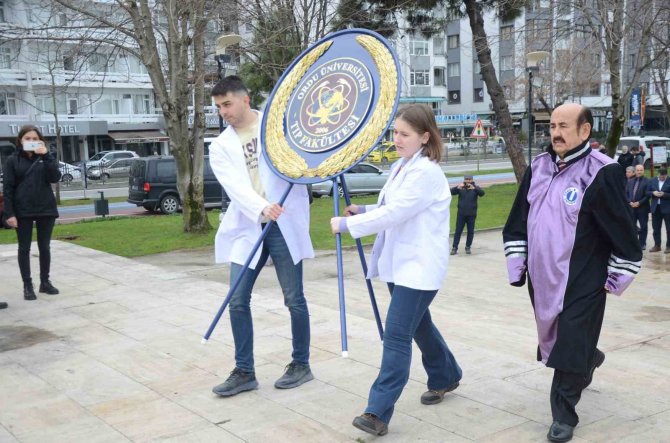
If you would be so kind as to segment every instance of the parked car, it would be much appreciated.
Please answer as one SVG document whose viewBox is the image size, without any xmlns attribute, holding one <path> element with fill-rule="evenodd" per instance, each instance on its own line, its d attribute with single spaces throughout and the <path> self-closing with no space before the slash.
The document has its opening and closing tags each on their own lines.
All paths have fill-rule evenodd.
<svg viewBox="0 0 670 443">
<path fill-rule="evenodd" d="M 129 178 L 129 196 L 127 201 L 142 207 L 149 211 L 159 211 L 165 214 L 171 214 L 179 210 L 181 203 L 177 187 L 176 164 L 174 157 L 170 156 L 156 156 L 133 159 L 130 167 Z M 206 207 L 220 207 L 222 202 L 222 188 L 215 176 L 209 163 L 209 157 L 205 155 L 204 186 L 204 202 Z"/>
<path fill-rule="evenodd" d="M 387 180 L 389 173 L 375 166 L 368 163 L 359 163 L 344 174 L 345 182 L 350 194 L 372 194 L 380 192 Z M 317 197 L 332 195 L 333 186 L 332 181 L 327 181 L 318 183 L 312 185 L 312 196 Z M 343 197 L 343 189 L 339 187 L 339 195 Z"/>
<path fill-rule="evenodd" d="M 668 163 L 668 154 L 670 154 L 670 138 L 655 136 L 628 136 L 624 137 L 621 137 L 616 151 L 620 154 L 622 146 L 626 146 L 630 148 L 637 146 L 640 148 L 640 151 L 645 153 L 645 161 L 644 165 L 645 169 L 650 169 L 652 160 L 651 161 L 652 152 L 653 150 L 653 158 L 654 166 L 657 167 Z"/>
<path fill-rule="evenodd" d="M 386 165 L 392 163 L 400 158 L 399 154 L 398 154 L 394 144 L 391 142 L 382 142 L 367 156 L 367 161 L 371 162 L 380 163 Z"/>
<path fill-rule="evenodd" d="M 74 181 L 81 181 L 82 176 L 80 169 L 76 166 L 63 162 L 59 161 L 59 169 L 61 173 L 61 182 L 66 185 L 70 184 Z"/>
<path fill-rule="evenodd" d="M 86 163 L 86 172 L 91 168 L 99 166 L 106 166 L 116 160 L 122 159 L 135 158 L 139 158 L 138 154 L 133 151 L 103 151 L 90 158 Z"/>
<path fill-rule="evenodd" d="M 108 180 L 112 178 L 128 177 L 131 165 L 134 160 L 133 158 L 122 159 L 116 160 L 106 165 L 101 165 L 88 169 L 87 173 L 87 177 L 95 180 L 100 179 L 104 181 Z"/>
</svg>

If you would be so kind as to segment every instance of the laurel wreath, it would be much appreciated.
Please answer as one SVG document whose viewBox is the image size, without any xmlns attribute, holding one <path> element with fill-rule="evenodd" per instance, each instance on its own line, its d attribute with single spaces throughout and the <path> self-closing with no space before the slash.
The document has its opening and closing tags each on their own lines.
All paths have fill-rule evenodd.
<svg viewBox="0 0 670 443">
<path fill-rule="evenodd" d="M 398 75 L 392 55 L 385 45 L 373 36 L 362 35 L 356 37 L 357 42 L 367 50 L 373 59 L 380 74 L 380 91 L 378 103 L 365 127 L 339 151 L 326 159 L 315 168 L 309 168 L 305 160 L 289 146 L 285 138 L 283 120 L 291 93 L 307 71 L 325 52 L 331 46 L 332 41 L 323 42 L 300 60 L 286 77 L 278 89 L 268 111 L 268 119 L 266 125 L 266 150 L 272 162 L 280 173 L 290 178 L 313 177 L 330 177 L 347 168 L 362 156 L 373 144 L 385 128 L 393 111 L 397 90 L 397 79 Z"/>
</svg>

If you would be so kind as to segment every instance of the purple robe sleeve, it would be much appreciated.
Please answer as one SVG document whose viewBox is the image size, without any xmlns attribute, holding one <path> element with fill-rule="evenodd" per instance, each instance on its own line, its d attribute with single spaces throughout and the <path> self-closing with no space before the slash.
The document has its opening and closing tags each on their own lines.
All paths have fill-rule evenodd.
<svg viewBox="0 0 670 443">
<path fill-rule="evenodd" d="M 531 178 L 531 167 L 528 167 L 525 173 L 503 231 L 504 248 L 506 257 L 509 283 L 514 286 L 522 286 L 526 283 L 527 261 L 528 242 L 527 235 L 527 225 L 530 206 L 527 197 L 530 186 Z"/>
<path fill-rule="evenodd" d="M 608 276 L 604 286 L 606 290 L 616 295 L 621 295 L 626 289 L 640 270 L 642 253 L 637 234 L 636 227 L 630 214 L 630 208 L 627 202 L 625 191 L 625 176 L 622 167 L 616 163 L 603 167 L 602 181 L 593 211 L 594 218 L 604 236 L 609 243 L 612 250 L 608 264 Z"/>
</svg>

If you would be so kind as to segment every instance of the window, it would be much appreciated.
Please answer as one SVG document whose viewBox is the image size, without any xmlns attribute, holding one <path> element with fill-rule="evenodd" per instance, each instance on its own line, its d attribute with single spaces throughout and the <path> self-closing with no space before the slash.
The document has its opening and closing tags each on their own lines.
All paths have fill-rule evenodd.
<svg viewBox="0 0 670 443">
<path fill-rule="evenodd" d="M 7 47 L 0 46 L 0 69 L 11 69 L 12 67 L 12 57 L 11 48 Z"/>
<path fill-rule="evenodd" d="M 428 41 L 422 40 L 410 40 L 410 55 L 420 56 L 424 56 L 429 55 L 428 50 Z"/>
<path fill-rule="evenodd" d="M 611 84 L 610 82 L 606 82 L 605 85 L 605 94 L 606 96 L 610 96 L 612 95 L 612 91 Z"/>
<path fill-rule="evenodd" d="M 505 26 L 501 27 L 501 39 L 504 40 L 512 40 L 514 37 L 514 26 L 512 25 L 507 25 L 509 26 Z"/>
<path fill-rule="evenodd" d="M 58 15 L 59 21 L 59 25 L 65 27 L 63 26 L 67 26 L 67 16 L 65 13 L 61 13 Z"/>
<path fill-rule="evenodd" d="M 15 93 L 0 93 L 0 115 L 17 115 L 17 102 Z"/>
<path fill-rule="evenodd" d="M 473 71 L 474 75 L 481 75 L 481 66 L 478 60 L 475 55 L 473 67 Z"/>
<path fill-rule="evenodd" d="M 600 83 L 596 82 L 591 84 L 587 86 L 585 95 L 588 96 L 599 96 L 600 94 Z"/>
<path fill-rule="evenodd" d="M 73 115 L 77 114 L 79 113 L 78 108 L 79 108 L 78 103 L 78 98 L 76 94 L 68 94 L 67 97 L 68 114 Z"/>
<path fill-rule="evenodd" d="M 73 57 L 71 56 L 63 56 L 63 69 L 67 71 L 75 71 L 75 62 Z"/>
<path fill-rule="evenodd" d="M 637 54 L 631 54 L 629 55 L 630 63 L 630 69 L 635 69 L 636 65 Z"/>
<path fill-rule="evenodd" d="M 501 71 L 513 70 L 514 68 L 514 56 L 512 55 L 508 55 L 506 56 L 502 56 L 501 59 Z"/>
<path fill-rule="evenodd" d="M 571 4 L 570 2 L 564 1 L 566 2 L 560 1 L 558 2 L 557 3 L 557 14 L 563 16 L 569 14 L 570 14 Z"/>
<path fill-rule="evenodd" d="M 483 102 L 484 100 L 484 93 L 483 88 L 474 88 L 473 99 L 474 102 Z"/>
<path fill-rule="evenodd" d="M 504 95 L 507 100 L 514 100 L 514 87 L 511 85 L 505 85 L 503 89 L 504 91 Z"/>
<path fill-rule="evenodd" d="M 93 53 L 89 58 L 89 63 L 91 71 L 96 72 L 108 72 L 108 59 L 105 54 L 97 53 Z"/>
<path fill-rule="evenodd" d="M 430 86 L 429 70 L 423 70 L 419 71 L 410 71 L 410 86 Z"/>
<path fill-rule="evenodd" d="M 448 36 L 448 49 L 457 49 L 459 46 L 460 40 L 460 36 L 458 35 L 452 35 Z"/>
<path fill-rule="evenodd" d="M 166 179 L 170 179 L 170 178 L 174 179 L 176 176 L 176 165 L 175 161 L 159 161 L 156 165 L 156 174 L 158 178 Z"/>
<path fill-rule="evenodd" d="M 596 68 L 600 68 L 601 66 L 601 54 L 597 53 L 593 53 L 595 54 L 592 54 L 592 65 Z"/>
<path fill-rule="evenodd" d="M 4 22 L 6 21 L 5 12 L 5 1 L 1 0 L 0 1 L 0 22 Z"/>
<path fill-rule="evenodd" d="M 433 41 L 433 54 L 436 55 L 444 55 L 445 53 L 444 43 L 444 39 L 442 38 L 434 38 Z"/>
<path fill-rule="evenodd" d="M 449 91 L 448 103 L 451 104 L 459 104 L 461 103 L 460 90 L 451 90 L 453 91 Z"/>
<path fill-rule="evenodd" d="M 434 71 L 434 86 L 446 86 L 446 80 L 445 75 L 444 68 L 441 68 L 437 67 L 439 68 L 434 68 L 433 73 Z"/>
<path fill-rule="evenodd" d="M 447 67 L 448 71 L 448 77 L 456 77 L 460 76 L 460 63 L 448 63 Z"/>
</svg>

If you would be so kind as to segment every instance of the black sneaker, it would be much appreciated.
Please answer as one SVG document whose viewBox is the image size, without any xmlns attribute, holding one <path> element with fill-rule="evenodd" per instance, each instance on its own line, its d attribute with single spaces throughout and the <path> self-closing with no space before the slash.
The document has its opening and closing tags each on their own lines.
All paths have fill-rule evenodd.
<svg viewBox="0 0 670 443">
<path fill-rule="evenodd" d="M 4 302 L 0 302 L 0 309 L 4 309 L 8 308 L 8 303 Z"/>
<path fill-rule="evenodd" d="M 470 247 L 466 247 L 465 250 L 466 254 L 469 255 L 471 254 L 471 249 Z"/>
<path fill-rule="evenodd" d="M 245 372 L 238 368 L 235 368 L 225 382 L 214 387 L 212 391 L 219 396 L 226 397 L 233 396 L 239 393 L 246 391 L 257 389 L 258 383 L 255 376 L 255 372 Z"/>
<path fill-rule="evenodd" d="M 457 382 L 444 389 L 440 390 L 429 390 L 422 394 L 421 399 L 421 403 L 425 405 L 432 405 L 440 403 L 443 399 L 446 393 L 455 390 L 459 386 L 459 382 Z"/>
<path fill-rule="evenodd" d="M 288 389 L 296 387 L 314 379 L 313 375 L 308 364 L 304 364 L 293 362 L 286 366 L 284 375 L 275 382 L 275 388 L 282 389 Z"/>
<path fill-rule="evenodd" d="M 59 294 L 59 290 L 53 286 L 49 280 L 45 280 L 40 283 L 39 292 L 41 293 L 45 293 L 50 295 L 54 295 Z"/>
<path fill-rule="evenodd" d="M 381 436 L 388 434 L 388 428 L 387 424 L 382 421 L 376 416 L 372 414 L 368 413 L 364 413 L 364 414 L 355 418 L 352 423 L 354 427 L 374 435 Z"/>
<path fill-rule="evenodd" d="M 450 254 L 451 255 L 456 255 L 457 253 L 457 248 L 452 248 Z"/>
<path fill-rule="evenodd" d="M 24 284 L 24 300 L 32 301 L 37 299 L 36 294 L 35 296 L 34 289 L 32 283 L 30 284 Z"/>
<path fill-rule="evenodd" d="M 598 349 L 596 349 L 591 368 L 589 373 L 586 377 L 586 383 L 585 388 L 589 386 L 593 379 L 593 375 L 596 368 L 600 367 L 603 363 L 605 359 L 605 354 Z"/>
</svg>

